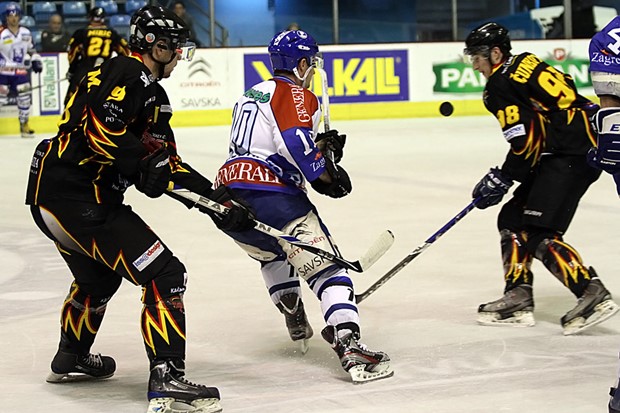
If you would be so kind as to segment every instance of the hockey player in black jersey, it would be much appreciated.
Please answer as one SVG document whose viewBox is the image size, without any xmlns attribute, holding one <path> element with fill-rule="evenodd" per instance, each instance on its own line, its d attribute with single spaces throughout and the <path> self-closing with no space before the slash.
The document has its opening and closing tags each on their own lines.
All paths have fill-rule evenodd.
<svg viewBox="0 0 620 413">
<path fill-rule="evenodd" d="M 202 412 L 221 411 L 218 388 L 191 383 L 184 378 L 186 336 L 183 294 L 186 288 L 186 269 L 159 237 L 123 200 L 125 190 L 132 185 L 149 197 L 158 198 L 174 183 L 222 203 L 231 200 L 230 191 L 225 186 L 212 191 L 211 182 L 179 159 L 169 121 L 172 114 L 167 95 L 158 81 L 170 75 L 179 60 L 193 55 L 194 45 L 186 43 L 189 33 L 184 22 L 173 13 L 160 7 L 145 6 L 132 17 L 130 45 L 132 55 L 112 58 L 86 75 L 69 101 L 62 117 L 57 136 L 39 143 L 32 161 L 26 200 L 36 224 L 44 234 L 54 242 L 74 277 L 69 293 L 62 307 L 60 343 L 47 382 L 57 383 L 85 379 L 100 379 L 112 376 L 115 370 L 115 359 L 90 352 L 108 303 L 124 279 L 142 287 L 141 330 L 150 364 L 150 376 L 148 386 L 149 412 L 169 412 L 174 400 L 191 404 Z M 219 228 L 226 230 L 242 230 L 254 225 L 249 211 L 241 205 L 232 205 L 231 213 L 217 220 Z"/>
<path fill-rule="evenodd" d="M 614 315 L 619 309 L 593 268 L 585 265 L 577 251 L 563 239 L 581 198 L 592 183 L 598 179 L 601 172 L 587 165 L 586 154 L 596 141 L 589 119 L 599 107 L 578 93 L 571 77 L 559 71 L 531 53 L 511 55 L 511 44 L 507 29 L 495 23 L 487 23 L 475 29 L 468 35 L 464 52 L 470 59 L 474 68 L 488 80 L 483 95 L 484 106 L 497 118 L 510 148 L 502 166 L 492 168 L 474 188 L 472 196 L 480 199 L 475 206 L 482 209 L 499 204 L 515 180 L 520 183 L 510 200 L 503 205 L 498 217 L 505 285 L 503 298 L 479 306 L 478 323 L 486 325 L 534 326 L 533 274 L 530 268 L 533 258 L 540 260 L 549 271 L 577 297 L 577 305 L 560 319 L 565 335 L 575 334 Z"/>
<path fill-rule="evenodd" d="M 94 7 L 88 13 L 89 25 L 74 32 L 69 42 L 68 49 L 68 54 L 69 68 L 67 74 L 69 85 L 65 100 L 65 106 L 71 95 L 75 92 L 82 77 L 91 70 L 113 57 L 114 53 L 121 55 L 129 55 L 129 50 L 127 41 L 123 38 L 112 28 L 107 27 L 105 21 L 106 16 L 105 11 L 102 7 Z"/>
</svg>

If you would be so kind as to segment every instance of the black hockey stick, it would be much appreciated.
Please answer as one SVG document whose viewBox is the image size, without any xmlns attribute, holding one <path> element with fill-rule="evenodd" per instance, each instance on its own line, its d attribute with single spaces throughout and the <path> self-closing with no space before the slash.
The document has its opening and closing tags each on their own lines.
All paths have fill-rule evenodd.
<svg viewBox="0 0 620 413">
<path fill-rule="evenodd" d="M 337 255 L 314 246 L 288 234 L 283 233 L 277 229 L 256 220 L 256 225 L 254 229 L 273 237 L 279 239 L 340 265 L 344 268 L 350 269 L 357 272 L 363 272 L 369 268 L 392 246 L 394 239 L 392 232 L 388 230 L 384 231 L 364 255 L 358 261 L 349 261 Z M 229 208 L 210 199 L 191 192 L 186 190 L 174 190 L 169 192 L 169 196 L 183 198 L 219 214 L 224 215 L 228 212 Z"/>
<path fill-rule="evenodd" d="M 358 304 L 367 298 L 390 279 L 399 272 L 433 243 L 451 228 L 471 211 L 474 209 L 475 205 L 481 198 L 479 197 L 475 199 L 441 228 L 427 239 L 424 243 L 420 245 L 411 252 L 384 275 L 381 277 L 365 291 L 363 293 L 354 295 Z"/>
</svg>

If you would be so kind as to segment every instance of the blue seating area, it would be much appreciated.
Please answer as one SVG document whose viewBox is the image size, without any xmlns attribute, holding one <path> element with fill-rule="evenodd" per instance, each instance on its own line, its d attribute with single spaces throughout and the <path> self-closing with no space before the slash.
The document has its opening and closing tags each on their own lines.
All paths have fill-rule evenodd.
<svg viewBox="0 0 620 413">
<path fill-rule="evenodd" d="M 50 16 L 54 14 L 62 14 L 66 30 L 71 32 L 88 24 L 87 13 L 91 6 L 91 0 L 47 1 L 31 0 L 26 2 L 21 21 L 22 26 L 30 28 L 36 44 L 40 44 L 41 31 L 47 29 Z M 108 26 L 115 29 L 121 35 L 128 38 L 131 15 L 140 8 L 147 4 L 147 0 L 95 0 L 95 7 L 102 7 L 106 13 Z M 1 13 L 10 1 L 0 1 L 0 11 Z"/>
</svg>

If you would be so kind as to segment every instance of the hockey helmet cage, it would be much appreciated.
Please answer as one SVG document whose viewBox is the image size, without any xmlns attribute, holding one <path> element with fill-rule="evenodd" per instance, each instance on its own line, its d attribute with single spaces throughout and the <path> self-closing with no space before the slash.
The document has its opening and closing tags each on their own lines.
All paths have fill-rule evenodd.
<svg viewBox="0 0 620 413">
<path fill-rule="evenodd" d="M 315 58 L 319 50 L 318 46 L 313 37 L 304 31 L 300 30 L 284 31 L 275 36 L 268 45 L 268 50 L 273 71 L 280 70 L 294 72 L 300 60 L 306 58 L 310 66 L 315 65 Z"/>
<path fill-rule="evenodd" d="M 191 60 L 195 50 L 195 44 L 188 41 L 190 31 L 185 22 L 173 12 L 162 7 L 158 6 L 149 6 L 147 5 L 138 10 L 132 17 L 130 24 L 130 29 L 129 46 L 132 51 L 142 53 L 150 51 L 157 41 L 162 39 L 166 41 L 169 48 L 177 51 L 181 60 Z"/>
<path fill-rule="evenodd" d="M 489 52 L 493 47 L 497 47 L 506 55 L 510 54 L 511 46 L 509 32 L 505 27 L 493 22 L 488 22 L 472 30 L 465 40 L 466 46 L 463 53 L 468 56 L 473 56 L 478 54 L 482 54 L 488 57 Z"/>
<path fill-rule="evenodd" d="M 3 10 L 1 15 L 2 19 L 1 19 L 3 24 L 6 24 L 8 15 L 13 15 L 22 16 L 22 11 L 18 3 L 12 2 L 8 2 L 10 3 L 6 4 L 4 10 Z"/>
<path fill-rule="evenodd" d="M 91 22 L 92 21 L 103 23 L 105 20 L 106 15 L 105 10 L 101 7 L 94 7 L 88 11 L 88 18 Z"/>
</svg>

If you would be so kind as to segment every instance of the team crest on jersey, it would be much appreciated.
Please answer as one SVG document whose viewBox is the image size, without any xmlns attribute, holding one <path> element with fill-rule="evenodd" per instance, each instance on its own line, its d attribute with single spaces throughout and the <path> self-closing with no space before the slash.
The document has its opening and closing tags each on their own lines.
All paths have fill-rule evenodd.
<svg viewBox="0 0 620 413">
<path fill-rule="evenodd" d="M 144 86 L 146 87 L 150 85 L 150 84 L 154 82 L 154 79 L 152 75 L 147 75 L 145 72 L 141 72 L 141 74 L 140 79 L 144 82 Z"/>
</svg>

